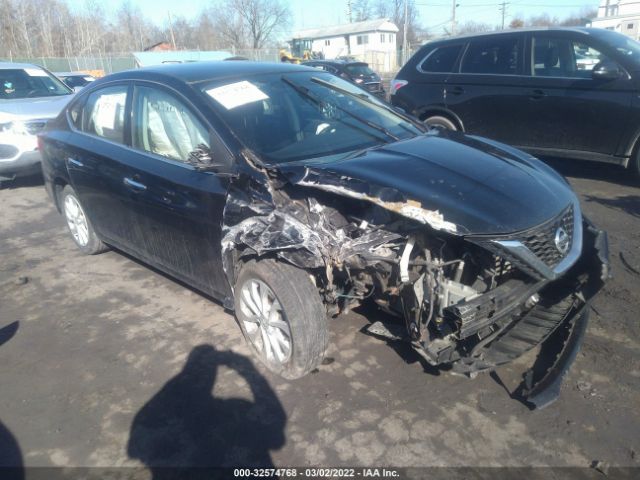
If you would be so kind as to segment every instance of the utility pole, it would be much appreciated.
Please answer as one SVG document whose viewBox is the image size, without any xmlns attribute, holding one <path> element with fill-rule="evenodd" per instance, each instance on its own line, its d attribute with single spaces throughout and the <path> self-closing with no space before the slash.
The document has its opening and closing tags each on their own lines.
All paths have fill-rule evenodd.
<svg viewBox="0 0 640 480">
<path fill-rule="evenodd" d="M 347 3 L 347 11 L 348 15 L 349 23 L 352 23 L 352 4 L 351 0 L 348 0 Z"/>
<path fill-rule="evenodd" d="M 452 7 L 451 26 L 450 31 L 452 36 L 455 35 L 456 27 L 456 10 L 459 5 L 460 4 L 456 4 L 457 0 L 452 0 Z"/>
<path fill-rule="evenodd" d="M 404 65 L 408 59 L 407 33 L 408 23 L 408 0 L 405 0 L 404 5 L 404 15 L 403 36 L 402 59 L 402 64 Z"/>
<path fill-rule="evenodd" d="M 173 27 L 171 15 L 170 11 L 166 12 L 168 13 L 169 26 L 172 44 L 174 50 L 176 49 L 176 45 Z"/>
<path fill-rule="evenodd" d="M 504 30 L 505 26 L 505 20 L 507 7 L 509 4 L 509 2 L 503 1 L 500 5 L 499 9 L 501 10 L 502 20 L 502 25 L 501 29 Z"/>
</svg>

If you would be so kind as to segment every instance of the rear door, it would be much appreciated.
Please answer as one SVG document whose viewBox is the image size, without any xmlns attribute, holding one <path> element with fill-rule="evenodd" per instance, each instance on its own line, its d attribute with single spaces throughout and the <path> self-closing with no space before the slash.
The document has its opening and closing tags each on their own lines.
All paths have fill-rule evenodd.
<svg viewBox="0 0 640 480">
<path fill-rule="evenodd" d="M 228 284 L 222 268 L 221 253 L 222 219 L 229 179 L 228 175 L 198 171 L 187 162 L 190 153 L 203 148 L 210 150 L 219 156 L 226 156 L 225 163 L 232 164 L 232 157 L 219 138 L 192 104 L 178 92 L 155 84 L 136 83 L 132 111 L 132 133 L 131 176 L 127 179 L 137 190 L 135 197 L 137 221 L 144 236 L 145 259 L 173 275 L 202 290 L 220 298 L 228 293 Z"/>
<path fill-rule="evenodd" d="M 597 153 L 611 155 L 615 153 L 630 113 L 633 91 L 631 81 L 627 75 L 613 80 L 592 79 L 592 69 L 601 62 L 615 63 L 590 37 L 569 32 L 534 32 L 529 37 L 528 75 L 526 82 L 530 116 L 530 136 L 517 144 L 534 149 L 542 149 Z"/>
<path fill-rule="evenodd" d="M 130 110 L 131 85 L 126 82 L 108 85 L 89 94 L 80 110 L 72 112 L 72 130 L 67 140 L 65 161 L 72 185 L 76 191 L 94 228 L 103 240 L 127 250 L 134 250 L 141 239 L 135 223 L 135 215 L 131 192 L 122 181 L 130 174 L 125 160 L 131 150 L 125 145 L 129 142 L 128 135 L 129 117 L 126 113 Z"/>
<path fill-rule="evenodd" d="M 463 41 L 458 43 L 448 43 L 429 49 L 423 49 L 416 53 L 416 59 L 411 59 L 401 71 L 397 79 L 408 82 L 396 91 L 391 90 L 391 99 L 392 103 L 418 118 L 423 119 L 426 113 L 445 109 L 444 99 L 445 85 L 449 77 L 457 67 L 459 58 L 466 45 Z"/>
<path fill-rule="evenodd" d="M 524 36 L 520 33 L 476 37 L 470 40 L 460 63 L 459 71 L 449 76 L 445 90 L 445 105 L 460 118 L 466 132 L 491 138 L 507 143 L 517 144 L 529 135 L 527 123 L 528 119 L 526 89 L 523 83 L 524 51 Z"/>
</svg>

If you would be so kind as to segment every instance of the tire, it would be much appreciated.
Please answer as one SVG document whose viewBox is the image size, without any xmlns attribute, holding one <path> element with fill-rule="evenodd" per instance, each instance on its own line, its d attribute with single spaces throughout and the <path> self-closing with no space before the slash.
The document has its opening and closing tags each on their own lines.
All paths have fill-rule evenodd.
<svg viewBox="0 0 640 480">
<path fill-rule="evenodd" d="M 635 155 L 631 160 L 629 167 L 631 170 L 636 179 L 636 180 L 640 180 L 640 148 L 638 148 L 636 153 Z"/>
<path fill-rule="evenodd" d="M 304 376 L 320 364 L 324 356 L 328 343 L 328 332 L 325 308 L 317 290 L 308 273 L 291 265 L 271 259 L 266 259 L 258 261 L 252 260 L 243 265 L 235 285 L 235 314 L 243 334 L 253 352 L 269 370 L 287 379 L 295 379 Z M 262 299 L 263 294 L 267 296 L 267 308 L 262 308 L 253 299 Z M 265 350 L 265 337 L 268 345 Z"/>
<path fill-rule="evenodd" d="M 432 116 L 425 118 L 424 123 L 430 128 L 438 128 L 446 130 L 457 131 L 458 129 L 454 122 L 446 117 L 442 116 L 435 115 L 437 116 Z"/>
<path fill-rule="evenodd" d="M 97 236 L 88 217 L 85 212 L 76 193 L 70 185 L 64 187 L 61 193 L 60 202 L 61 210 L 64 216 L 70 233 L 77 247 L 86 255 L 93 255 L 101 253 L 109 249 Z"/>
</svg>

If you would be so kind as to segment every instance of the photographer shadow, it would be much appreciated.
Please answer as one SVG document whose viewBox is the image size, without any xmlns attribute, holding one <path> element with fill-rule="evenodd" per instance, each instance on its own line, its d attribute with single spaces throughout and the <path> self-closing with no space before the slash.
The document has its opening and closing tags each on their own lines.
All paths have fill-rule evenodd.
<svg viewBox="0 0 640 480">
<path fill-rule="evenodd" d="M 246 357 L 227 351 L 216 351 L 212 345 L 201 345 L 192 350 L 182 371 L 166 383 L 163 388 L 146 403 L 136 415 L 131 427 L 127 451 L 129 456 L 140 460 L 151 469 L 154 480 L 174 478 L 195 477 L 218 478 L 211 468 L 235 466 L 273 468 L 270 450 L 281 448 L 285 442 L 286 414 L 276 395 L 266 380 Z M 238 398 L 217 398 L 212 394 L 219 366 L 225 366 L 236 372 L 249 384 L 254 401 Z"/>
</svg>

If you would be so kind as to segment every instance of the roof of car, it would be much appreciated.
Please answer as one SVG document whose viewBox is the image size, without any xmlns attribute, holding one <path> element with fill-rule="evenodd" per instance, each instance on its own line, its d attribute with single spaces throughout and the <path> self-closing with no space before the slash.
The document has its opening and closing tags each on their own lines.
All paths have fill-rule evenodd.
<svg viewBox="0 0 640 480">
<path fill-rule="evenodd" d="M 108 76 L 111 80 L 122 79 L 146 79 L 150 74 L 158 76 L 170 77 L 188 83 L 194 83 L 224 78 L 256 75 L 258 74 L 281 73 L 312 70 L 312 67 L 285 63 L 270 62 L 239 61 L 213 61 L 176 64 L 167 64 L 120 72 Z"/>
<path fill-rule="evenodd" d="M 57 76 L 63 76 L 67 77 L 74 76 L 80 76 L 84 77 L 89 76 L 93 77 L 91 76 L 93 75 L 82 72 L 52 72 Z"/>
<path fill-rule="evenodd" d="M 314 59 L 303 63 L 303 64 L 315 63 L 319 63 L 344 66 L 345 65 L 352 65 L 356 64 L 367 65 L 367 63 L 365 62 L 355 60 L 333 59 Z"/>
<path fill-rule="evenodd" d="M 42 68 L 42 67 L 32 64 L 22 63 L 4 62 L 0 62 L 0 69 L 15 69 L 36 68 Z"/>
<path fill-rule="evenodd" d="M 454 41 L 462 39 L 498 35 L 504 35 L 520 33 L 537 32 L 543 31 L 554 32 L 572 32 L 581 33 L 587 35 L 596 35 L 596 36 L 608 31 L 600 28 L 580 27 L 533 27 L 529 28 L 523 28 L 484 32 L 468 34 L 444 38 L 434 40 L 426 43 L 427 44 Z"/>
</svg>

